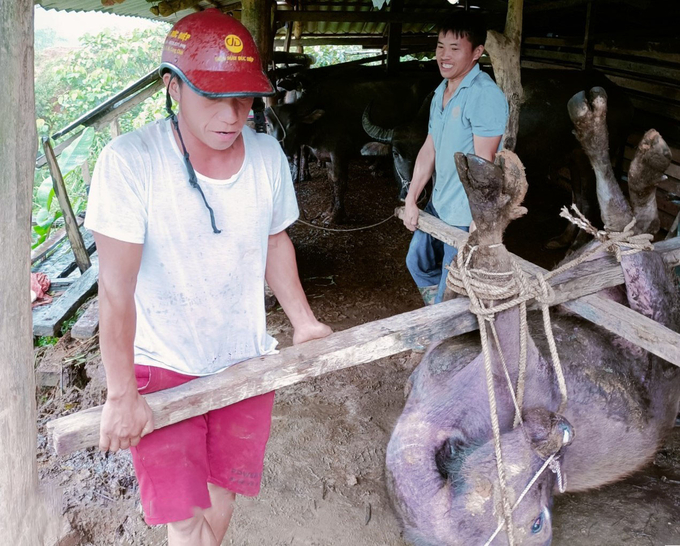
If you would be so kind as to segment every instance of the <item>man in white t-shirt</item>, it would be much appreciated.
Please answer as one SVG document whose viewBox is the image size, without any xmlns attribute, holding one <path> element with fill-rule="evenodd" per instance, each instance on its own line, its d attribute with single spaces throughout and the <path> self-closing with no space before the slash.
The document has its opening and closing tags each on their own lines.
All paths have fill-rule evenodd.
<svg viewBox="0 0 680 546">
<path fill-rule="evenodd" d="M 167 88 L 170 117 L 113 140 L 99 156 L 93 179 L 85 225 L 94 232 L 99 255 L 100 345 L 109 388 L 102 415 L 100 450 L 131 449 L 147 523 L 168 525 L 168 545 L 220 545 L 230 521 L 235 494 L 254 496 L 259 492 L 265 446 L 269 435 L 273 392 L 154 431 L 153 416 L 142 394 L 176 386 L 198 377 L 216 373 L 238 362 L 275 351 L 276 342 L 266 331 L 263 289 L 265 277 L 294 327 L 294 344 L 328 335 L 332 331 L 313 316 L 298 278 L 294 249 L 285 229 L 299 217 L 287 160 L 275 139 L 244 126 L 255 96 L 271 95 L 272 87 L 262 71 L 258 51 L 247 29 L 233 18 L 213 9 L 183 17 L 171 30 L 164 45 L 161 70 Z M 170 96 L 179 104 L 179 115 L 172 114 Z"/>
</svg>

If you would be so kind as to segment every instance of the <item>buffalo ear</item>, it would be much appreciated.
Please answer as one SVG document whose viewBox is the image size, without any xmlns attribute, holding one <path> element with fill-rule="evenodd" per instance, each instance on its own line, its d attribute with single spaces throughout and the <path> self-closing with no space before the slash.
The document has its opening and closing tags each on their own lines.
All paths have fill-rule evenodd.
<svg viewBox="0 0 680 546">
<path fill-rule="evenodd" d="M 361 156 L 386 156 L 390 155 L 391 151 L 391 145 L 378 142 L 369 142 L 362 147 L 361 152 Z"/>
<path fill-rule="evenodd" d="M 325 111 L 321 109 L 317 109 L 301 118 L 301 123 L 309 124 L 313 123 L 322 117 L 325 113 Z"/>
<path fill-rule="evenodd" d="M 457 479 L 466 456 L 469 452 L 469 443 L 458 434 L 454 433 L 442 444 L 435 454 L 435 462 L 438 470 L 443 478 L 455 482 Z"/>
</svg>

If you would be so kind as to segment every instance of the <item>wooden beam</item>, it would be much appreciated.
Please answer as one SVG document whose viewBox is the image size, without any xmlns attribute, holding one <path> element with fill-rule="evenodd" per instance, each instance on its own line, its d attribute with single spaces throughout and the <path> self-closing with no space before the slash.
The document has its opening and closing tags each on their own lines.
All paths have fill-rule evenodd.
<svg viewBox="0 0 680 546">
<path fill-rule="evenodd" d="M 267 71 L 272 58 L 273 31 L 271 17 L 271 10 L 272 4 L 271 0 L 243 0 L 241 10 L 241 23 L 249 30 L 257 46 L 262 60 L 263 70 Z"/>
<path fill-rule="evenodd" d="M 46 257 L 66 236 L 66 230 L 64 226 L 50 235 L 50 237 L 37 247 L 31 251 L 31 264 L 32 264 Z M 76 217 L 77 226 L 81 226 L 84 220 L 80 217 Z"/>
<path fill-rule="evenodd" d="M 398 13 L 371 11 L 354 11 L 350 12 L 336 11 L 278 11 L 276 15 L 278 21 L 283 22 L 293 21 L 308 22 L 330 22 L 371 23 L 437 23 L 448 12 L 438 12 L 426 13 L 418 12 Z"/>
<path fill-rule="evenodd" d="M 584 70 L 592 69 L 594 57 L 595 35 L 595 22 L 597 9 L 594 1 L 590 0 L 587 5 L 586 12 L 586 24 L 584 36 L 583 56 L 583 60 L 581 68 Z"/>
<path fill-rule="evenodd" d="M 394 75 L 398 74 L 400 57 L 402 24 L 401 22 L 388 22 L 387 51 L 387 71 L 388 75 Z M 403 0 L 391 0 L 390 8 L 390 12 L 396 15 L 403 14 Z"/>
<path fill-rule="evenodd" d="M 307 378 L 368 362 L 414 348 L 422 349 L 433 342 L 474 330 L 476 326 L 476 318 L 467 311 L 468 300 L 458 299 L 337 332 L 326 338 L 283 349 L 277 354 L 253 359 L 237 364 L 218 374 L 195 380 L 176 388 L 145 396 L 154 414 L 157 429 L 232 403 L 293 384 Z M 58 419 L 48 424 L 57 453 L 62 455 L 98 444 L 101 406 Z"/>
<path fill-rule="evenodd" d="M 99 325 L 98 298 L 94 298 L 82 315 L 71 329 L 71 337 L 77 339 L 89 339 L 97 333 Z"/>
<path fill-rule="evenodd" d="M 592 264 L 588 264 L 591 274 L 585 275 L 579 267 L 562 274 L 559 278 L 550 282 L 555 291 L 555 304 L 561 303 L 567 308 L 586 319 L 599 325 L 613 333 L 680 367 L 680 334 L 622 305 L 595 295 L 591 295 L 606 287 L 615 286 L 624 282 L 622 270 L 618 264 L 606 269 L 592 270 Z M 443 222 L 439 219 L 421 211 L 418 224 L 419 229 L 452 246 L 459 247 L 467 241 L 468 234 Z M 544 274 L 548 271 L 513 254 L 524 270 L 531 274 Z M 680 249 L 673 246 L 677 244 L 680 248 L 680 239 L 676 239 L 673 244 L 665 247 L 674 249 L 664 258 L 669 265 L 677 265 L 680 261 L 675 261 L 680 255 Z M 395 211 L 399 217 L 403 217 L 403 206 Z M 660 242 L 655 248 L 665 248 Z M 606 258 L 597 265 L 604 265 Z M 554 285 L 559 282 L 565 286 Z M 581 298 L 574 301 L 568 301 L 576 298 Z"/>
<path fill-rule="evenodd" d="M 58 333 L 61 326 L 79 307 L 84 301 L 96 292 L 98 276 L 98 264 L 94 264 L 69 286 L 62 296 L 54 300 L 52 304 L 36 308 L 33 313 L 33 336 L 54 336 Z"/>
<path fill-rule="evenodd" d="M 33 272 L 41 272 L 47 275 L 53 283 L 58 278 L 66 277 L 71 274 L 76 268 L 75 259 L 70 244 L 64 244 L 59 248 L 48 258 L 33 268 Z M 92 232 L 81 226 L 80 230 L 86 249 L 91 256 L 96 247 Z"/>
<path fill-rule="evenodd" d="M 0 149 L 0 320 L 0 432 L 0 535 L 5 545 L 31 545 L 44 544 L 49 540 L 47 535 L 56 520 L 54 511 L 49 511 L 38 489 L 36 411 L 33 346 L 30 328 L 30 303 L 29 292 L 31 201 L 37 137 L 35 124 L 33 27 L 34 7 L 32 0 L 0 1 L 0 64 L 2 71 L 0 82 L 0 137 L 2 141 Z"/>
<path fill-rule="evenodd" d="M 108 112 L 95 120 L 91 122 L 83 123 L 87 126 L 92 126 L 97 131 L 99 131 L 108 125 L 112 124 L 120 117 L 164 88 L 164 84 L 162 80 L 158 80 L 153 83 L 136 94 L 118 103 Z"/>
<path fill-rule="evenodd" d="M 196 380 L 176 388 L 148 395 L 146 399 L 154 413 L 155 427 L 160 428 L 229 404 L 302 381 L 307 378 L 365 363 L 411 349 L 422 349 L 431 343 L 477 329 L 476 319 L 468 310 L 468 298 L 458 298 L 435 306 L 430 306 L 335 333 L 327 338 L 283 349 L 276 355 L 257 358 L 238 364 L 219 374 Z M 88 447 L 97 446 L 101 406 L 55 420 L 48 424 L 57 453 L 63 455 Z M 563 278 L 564 285 L 554 285 L 558 303 L 572 297 L 580 297 L 623 282 L 620 266 L 608 263 L 610 257 L 604 257 L 601 264 L 612 270 L 618 270 L 619 274 L 604 275 L 600 270 L 593 277 L 609 279 L 598 283 L 578 282 L 579 272 Z M 431 228 L 432 234 L 460 244 L 466 240 L 468 234 L 437 222 L 432 222 L 423 214 L 420 226 Z M 663 250 L 665 258 L 680 263 L 680 239 L 665 242 Z M 541 269 L 531 264 L 532 270 Z"/>
<path fill-rule="evenodd" d="M 65 149 L 82 134 L 82 129 L 54 147 L 54 151 L 57 156 Z M 45 155 L 43 154 L 36 159 L 35 168 L 40 168 L 46 165 L 47 161 Z"/>
<path fill-rule="evenodd" d="M 43 147 L 50 173 L 52 178 L 54 190 L 60 206 L 65 224 L 66 233 L 68 237 L 75 256 L 76 262 L 81 272 L 85 271 L 91 266 L 89 256 L 82 239 L 77 221 L 72 209 L 62 174 L 52 147 L 48 138 L 43 138 Z"/>
</svg>

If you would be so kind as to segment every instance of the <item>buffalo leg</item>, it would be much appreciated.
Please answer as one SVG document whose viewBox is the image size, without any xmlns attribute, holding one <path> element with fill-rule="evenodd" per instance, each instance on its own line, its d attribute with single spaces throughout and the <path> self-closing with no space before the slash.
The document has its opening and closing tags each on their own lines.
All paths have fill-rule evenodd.
<svg viewBox="0 0 680 546">
<path fill-rule="evenodd" d="M 345 217 L 344 199 L 346 193 L 348 173 L 348 165 L 347 158 L 343 155 L 332 153 L 330 155 L 329 176 L 332 186 L 332 201 L 331 208 L 322 215 L 322 219 L 325 224 L 342 222 Z"/>
<path fill-rule="evenodd" d="M 656 233 L 660 226 L 656 196 L 656 186 L 667 177 L 663 174 L 671 162 L 671 154 L 668 146 L 659 133 L 652 129 L 645 133 L 636 150 L 635 155 L 628 172 L 629 192 L 630 201 L 636 220 L 635 229 L 637 233 Z"/>
<path fill-rule="evenodd" d="M 301 155 L 299 150 L 294 153 L 292 158 L 291 165 L 291 175 L 293 183 L 296 185 L 300 182 L 301 178 L 300 173 Z"/>
<path fill-rule="evenodd" d="M 308 146 L 301 146 L 299 155 L 300 155 L 300 172 L 299 181 L 310 181 L 312 177 L 311 176 L 309 168 L 310 150 Z"/>
<path fill-rule="evenodd" d="M 526 208 L 521 206 L 528 187 L 523 166 L 515 154 L 508 151 L 501 151 L 496 156 L 496 161 L 492 163 L 471 154 L 456 153 L 455 158 L 457 168 L 463 185 L 467 194 L 473 219 L 478 228 L 469 236 L 468 243 L 472 246 L 479 246 L 473 258 L 476 267 L 493 271 L 510 271 L 510 257 L 502 242 L 503 233 L 510 222 L 526 213 Z"/>
<path fill-rule="evenodd" d="M 614 231 L 622 231 L 632 219 L 632 211 L 621 190 L 614 176 L 609 154 L 609 140 L 606 122 L 607 104 L 607 96 L 605 90 L 599 87 L 594 87 L 587 98 L 585 92 L 578 93 L 571 98 L 568 104 L 568 111 L 575 128 L 575 134 L 589 159 L 595 173 L 597 188 L 597 196 L 605 228 Z"/>
</svg>

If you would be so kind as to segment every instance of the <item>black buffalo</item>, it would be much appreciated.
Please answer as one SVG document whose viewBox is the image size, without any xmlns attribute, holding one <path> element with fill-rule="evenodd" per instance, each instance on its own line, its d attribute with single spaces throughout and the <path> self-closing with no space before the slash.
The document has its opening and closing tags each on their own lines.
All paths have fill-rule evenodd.
<svg viewBox="0 0 680 546">
<path fill-rule="evenodd" d="M 318 159 L 327 162 L 329 175 L 333 188 L 332 206 L 323 215 L 326 222 L 340 222 L 345 216 L 344 201 L 349 161 L 361 156 L 361 148 L 371 139 L 362 128 L 362 116 L 367 105 L 374 104 L 372 114 L 380 125 L 391 127 L 403 124 L 415 116 L 423 100 L 434 88 L 440 79 L 439 75 L 433 72 L 406 74 L 393 79 L 384 76 L 368 79 L 367 75 L 377 74 L 376 70 L 364 70 L 358 78 L 351 75 L 326 79 L 305 90 L 298 100 L 290 104 L 279 104 L 266 109 L 266 115 L 271 127 L 271 133 L 280 141 L 287 156 L 293 157 L 303 144 L 312 149 Z"/>
</svg>

